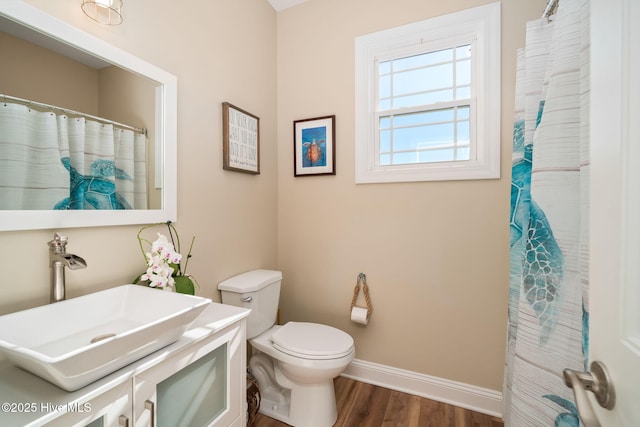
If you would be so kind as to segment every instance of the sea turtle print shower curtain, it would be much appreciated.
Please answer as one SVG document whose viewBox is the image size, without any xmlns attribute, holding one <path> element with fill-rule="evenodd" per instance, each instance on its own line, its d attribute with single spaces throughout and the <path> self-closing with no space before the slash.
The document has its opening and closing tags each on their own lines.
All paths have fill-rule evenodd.
<svg viewBox="0 0 640 427">
<path fill-rule="evenodd" d="M 564 367 L 584 371 L 587 364 L 589 315 L 588 294 L 589 122 L 589 0 L 560 0 L 556 14 L 549 19 L 543 18 L 528 23 L 526 31 L 526 46 L 518 54 L 515 121 L 513 142 L 510 232 L 510 295 L 508 319 L 508 344 L 504 385 L 505 425 L 509 427 L 559 426 L 572 427 L 580 424 L 571 389 L 564 386 L 562 374 Z"/>
<path fill-rule="evenodd" d="M 95 209 L 147 209 L 146 159 L 146 136 L 141 133 L 81 117 L 72 117 L 47 111 L 38 111 L 26 105 L 4 101 L 0 105 L 0 209 L 6 210 Z"/>
</svg>

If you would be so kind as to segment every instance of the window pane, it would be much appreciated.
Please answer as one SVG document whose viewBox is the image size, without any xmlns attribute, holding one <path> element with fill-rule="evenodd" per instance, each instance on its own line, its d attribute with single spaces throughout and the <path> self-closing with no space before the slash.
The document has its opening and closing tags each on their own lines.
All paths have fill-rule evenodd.
<svg viewBox="0 0 640 427">
<path fill-rule="evenodd" d="M 468 120 L 463 122 L 459 122 L 457 125 L 457 139 L 458 143 L 467 143 L 467 145 L 470 141 L 470 128 Z"/>
<path fill-rule="evenodd" d="M 394 116 L 393 123 L 394 127 L 399 127 L 430 123 L 447 121 L 450 122 L 454 120 L 454 109 L 444 109 L 440 110 L 399 115 Z"/>
<path fill-rule="evenodd" d="M 393 132 L 394 150 L 415 150 L 419 147 L 427 147 L 453 143 L 453 130 L 454 128 L 452 123 L 444 123 L 446 124 L 430 125 L 397 129 Z"/>
<path fill-rule="evenodd" d="M 412 164 L 417 162 L 418 161 L 418 157 L 416 152 L 408 152 L 410 153 L 404 152 L 406 153 L 400 153 L 394 154 L 393 159 L 393 164 Z"/>
<path fill-rule="evenodd" d="M 453 67 L 451 63 L 425 68 L 423 68 L 405 72 L 393 74 L 393 94 L 396 96 L 411 93 L 435 90 L 451 87 L 453 86 Z"/>
<path fill-rule="evenodd" d="M 453 161 L 454 159 L 454 153 L 453 149 L 441 149 L 443 150 L 423 151 L 419 153 L 419 162 L 424 163 L 428 162 L 432 162 Z"/>
<path fill-rule="evenodd" d="M 470 148 L 468 147 L 457 148 L 457 160 L 463 160 L 461 161 L 470 160 Z"/>
<path fill-rule="evenodd" d="M 379 74 L 381 75 L 390 73 L 391 67 L 391 61 L 387 61 L 379 64 Z"/>
<path fill-rule="evenodd" d="M 471 84 L 471 60 L 465 60 L 463 61 L 458 61 L 456 64 L 456 85 L 467 85 Z"/>
<path fill-rule="evenodd" d="M 469 119 L 470 109 L 469 107 L 458 107 L 457 110 L 457 116 L 458 120 L 460 120 Z"/>
<path fill-rule="evenodd" d="M 380 142 L 379 140 L 380 148 L 380 152 L 387 152 L 391 151 L 391 132 L 387 130 L 380 132 Z"/>
<path fill-rule="evenodd" d="M 379 103 L 379 110 L 381 111 L 390 110 L 391 108 L 391 99 L 389 98 L 385 98 L 387 99 L 381 99 Z"/>
<path fill-rule="evenodd" d="M 391 121 L 390 117 L 381 117 L 379 120 L 379 128 L 382 129 L 387 129 L 391 127 Z"/>
<path fill-rule="evenodd" d="M 444 62 L 448 62 L 453 60 L 453 49 L 445 49 L 445 50 L 428 53 L 394 60 L 393 65 L 394 71 L 400 71 L 408 69 L 422 67 Z"/>
<path fill-rule="evenodd" d="M 453 89 L 448 89 L 446 90 L 438 91 L 406 96 L 398 97 L 394 98 L 393 103 L 393 108 L 402 108 L 433 104 L 439 102 L 445 102 L 453 100 Z"/>
<path fill-rule="evenodd" d="M 391 156 L 388 154 L 383 154 L 381 155 L 380 156 L 380 165 L 390 165 L 391 163 Z"/>
<path fill-rule="evenodd" d="M 391 79 L 390 75 L 385 75 L 387 76 L 381 76 L 379 80 L 379 92 L 378 96 L 381 98 L 387 98 L 391 96 Z"/>
<path fill-rule="evenodd" d="M 460 87 L 456 88 L 456 99 L 467 99 L 471 98 L 471 87 L 469 86 L 462 86 L 464 87 Z"/>
<path fill-rule="evenodd" d="M 471 56 L 471 45 L 467 45 L 459 47 L 456 50 L 456 57 L 457 59 L 470 58 Z"/>
</svg>

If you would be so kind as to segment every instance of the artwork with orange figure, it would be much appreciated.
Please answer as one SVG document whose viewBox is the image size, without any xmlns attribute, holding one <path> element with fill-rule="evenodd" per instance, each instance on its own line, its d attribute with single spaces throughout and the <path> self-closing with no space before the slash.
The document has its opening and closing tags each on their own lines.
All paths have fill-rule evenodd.
<svg viewBox="0 0 640 427">
<path fill-rule="evenodd" d="M 302 167 L 312 167 L 325 166 L 327 165 L 326 154 L 326 135 L 327 129 L 325 125 L 321 127 L 311 128 L 302 130 Z"/>
</svg>

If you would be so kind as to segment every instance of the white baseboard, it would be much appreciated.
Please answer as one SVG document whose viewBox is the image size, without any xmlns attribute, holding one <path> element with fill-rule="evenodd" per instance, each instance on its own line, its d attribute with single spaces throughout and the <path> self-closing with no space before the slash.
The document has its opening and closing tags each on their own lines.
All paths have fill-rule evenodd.
<svg viewBox="0 0 640 427">
<path fill-rule="evenodd" d="M 502 417 L 502 393 L 496 391 L 467 384 L 448 380 L 366 361 L 355 359 L 342 375 L 343 376 L 367 383 L 419 396 L 497 417 Z"/>
</svg>

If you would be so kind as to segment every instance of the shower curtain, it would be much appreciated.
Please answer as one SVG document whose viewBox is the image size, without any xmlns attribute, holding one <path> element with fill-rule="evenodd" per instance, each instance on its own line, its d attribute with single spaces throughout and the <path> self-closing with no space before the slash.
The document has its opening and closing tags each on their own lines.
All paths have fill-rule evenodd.
<svg viewBox="0 0 640 427">
<path fill-rule="evenodd" d="M 510 230 L 510 291 L 508 319 L 508 332 L 504 392 L 504 418 L 506 427 L 537 426 L 576 426 L 580 423 L 571 389 L 564 385 L 562 374 L 564 368 L 586 371 L 588 352 L 588 232 L 589 141 L 588 128 L 589 106 L 589 7 L 588 0 L 560 0 L 557 12 L 550 20 L 543 18 L 528 23 L 526 31 L 526 47 L 518 53 L 516 88 L 516 108 L 514 128 Z"/>
<path fill-rule="evenodd" d="M 83 118 L 73 118 L 48 112 L 40 112 L 21 104 L 5 101 L 0 106 L 0 209 L 21 210 L 76 209 L 143 209 L 147 208 L 146 181 L 146 138 L 144 134 Z"/>
</svg>

